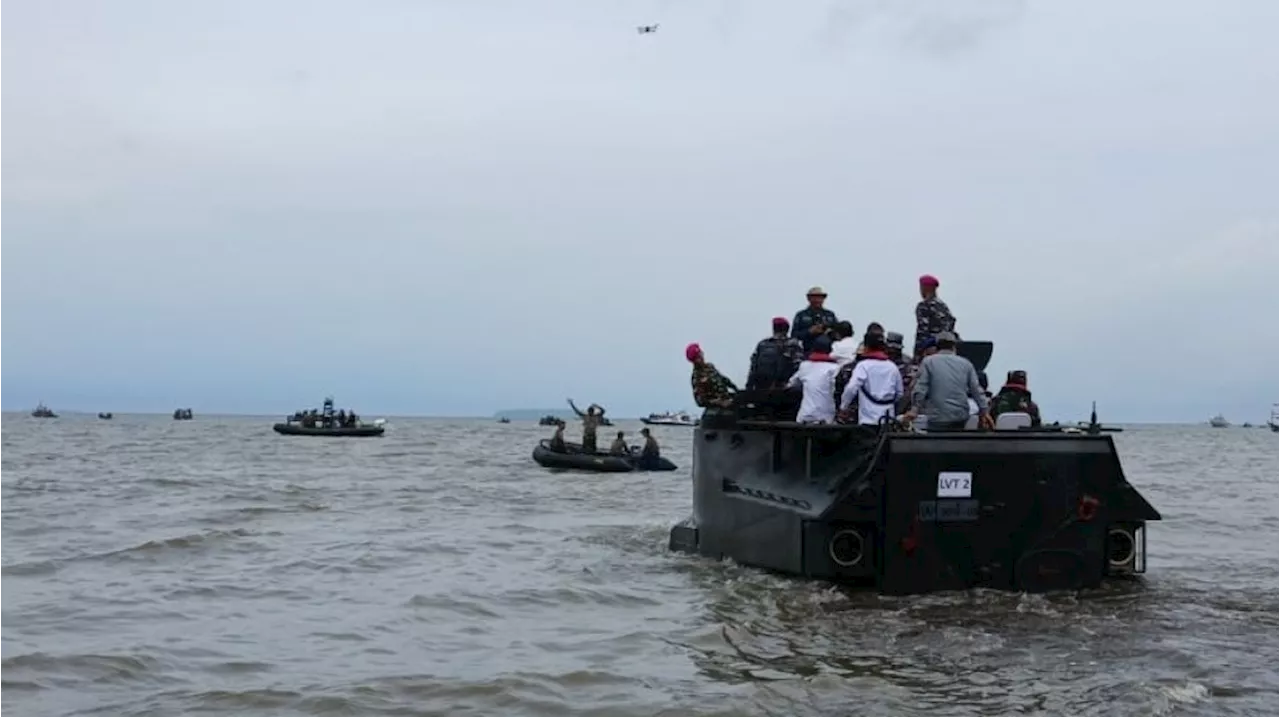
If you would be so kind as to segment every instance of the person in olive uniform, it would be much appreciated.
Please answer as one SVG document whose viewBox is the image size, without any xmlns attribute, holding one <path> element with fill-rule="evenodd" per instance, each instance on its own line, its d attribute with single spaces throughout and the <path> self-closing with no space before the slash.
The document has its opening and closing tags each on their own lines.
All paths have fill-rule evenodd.
<svg viewBox="0 0 1280 717">
<path fill-rule="evenodd" d="M 801 341 L 806 355 L 813 351 L 813 343 L 817 338 L 826 334 L 827 330 L 835 326 L 838 321 L 837 316 L 830 310 L 823 307 L 827 294 L 820 286 L 811 287 L 807 294 L 809 305 L 804 309 L 796 313 L 792 323 L 791 336 Z"/>
<path fill-rule="evenodd" d="M 565 424 L 561 421 L 556 427 L 554 434 L 550 440 L 549 447 L 551 451 L 559 453 L 564 453 L 568 451 L 565 443 L 564 436 Z"/>
<path fill-rule="evenodd" d="M 601 423 L 603 413 L 599 406 L 592 404 L 587 410 L 582 419 L 583 427 L 582 429 L 583 435 L 582 439 L 583 453 L 592 454 L 596 453 L 597 443 L 597 429 Z"/>
<path fill-rule="evenodd" d="M 610 454 L 616 456 L 624 456 L 629 454 L 629 449 L 625 439 L 625 433 L 622 431 L 618 431 L 615 438 L 610 447 Z"/>
</svg>

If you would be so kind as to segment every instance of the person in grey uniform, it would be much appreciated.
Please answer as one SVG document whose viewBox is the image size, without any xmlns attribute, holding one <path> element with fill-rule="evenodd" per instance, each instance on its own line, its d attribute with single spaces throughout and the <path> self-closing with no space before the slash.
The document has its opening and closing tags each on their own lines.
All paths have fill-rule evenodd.
<svg viewBox="0 0 1280 717">
<path fill-rule="evenodd" d="M 912 388 L 912 408 L 904 417 L 910 422 L 919 414 L 926 416 L 928 431 L 962 430 L 970 414 L 968 399 L 973 399 L 978 405 L 980 426 L 986 428 L 994 427 L 989 412 L 989 403 L 980 383 L 976 369 L 970 361 L 955 353 L 956 335 L 945 330 L 937 335 L 938 352 L 922 360 Z"/>
</svg>

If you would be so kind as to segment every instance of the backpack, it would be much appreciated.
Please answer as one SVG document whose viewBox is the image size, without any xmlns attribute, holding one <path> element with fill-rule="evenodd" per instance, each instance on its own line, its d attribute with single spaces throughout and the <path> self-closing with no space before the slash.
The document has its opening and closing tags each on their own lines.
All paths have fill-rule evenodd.
<svg viewBox="0 0 1280 717">
<path fill-rule="evenodd" d="M 755 360 L 752 367 L 751 377 L 754 388 L 770 388 L 784 384 L 797 371 L 800 347 L 791 340 L 771 337 L 760 342 L 757 348 Z"/>
</svg>

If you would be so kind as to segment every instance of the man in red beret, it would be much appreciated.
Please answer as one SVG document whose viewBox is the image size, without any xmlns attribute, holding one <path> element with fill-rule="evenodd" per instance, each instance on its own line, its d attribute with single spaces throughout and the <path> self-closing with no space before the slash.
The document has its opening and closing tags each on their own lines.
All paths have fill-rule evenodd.
<svg viewBox="0 0 1280 717">
<path fill-rule="evenodd" d="M 916 307 L 917 329 L 915 337 L 915 355 L 917 363 L 922 357 L 925 342 L 943 332 L 955 332 L 955 319 L 946 304 L 937 297 L 938 279 L 932 275 L 926 274 L 919 278 L 919 287 L 921 300 Z"/>
</svg>

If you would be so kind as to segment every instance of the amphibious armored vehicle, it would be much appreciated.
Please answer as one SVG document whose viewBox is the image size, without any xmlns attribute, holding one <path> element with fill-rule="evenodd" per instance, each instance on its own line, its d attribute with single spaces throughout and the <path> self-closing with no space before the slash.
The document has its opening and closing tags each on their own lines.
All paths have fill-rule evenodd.
<svg viewBox="0 0 1280 717">
<path fill-rule="evenodd" d="M 907 594 L 978 587 L 1031 592 L 1094 587 L 1108 576 L 1132 576 L 1146 571 L 1145 525 L 1162 517 L 1126 480 L 1111 435 L 1098 431 L 1066 433 L 1059 428 L 933 433 L 903 433 L 890 426 L 807 425 L 777 420 L 794 394 L 740 392 L 731 410 L 709 411 L 693 434 L 693 516 L 671 529 L 670 548 L 798 576 L 871 587 L 887 594 Z M 991 354 L 990 342 L 971 352 L 962 351 L 983 371 Z"/>
</svg>

